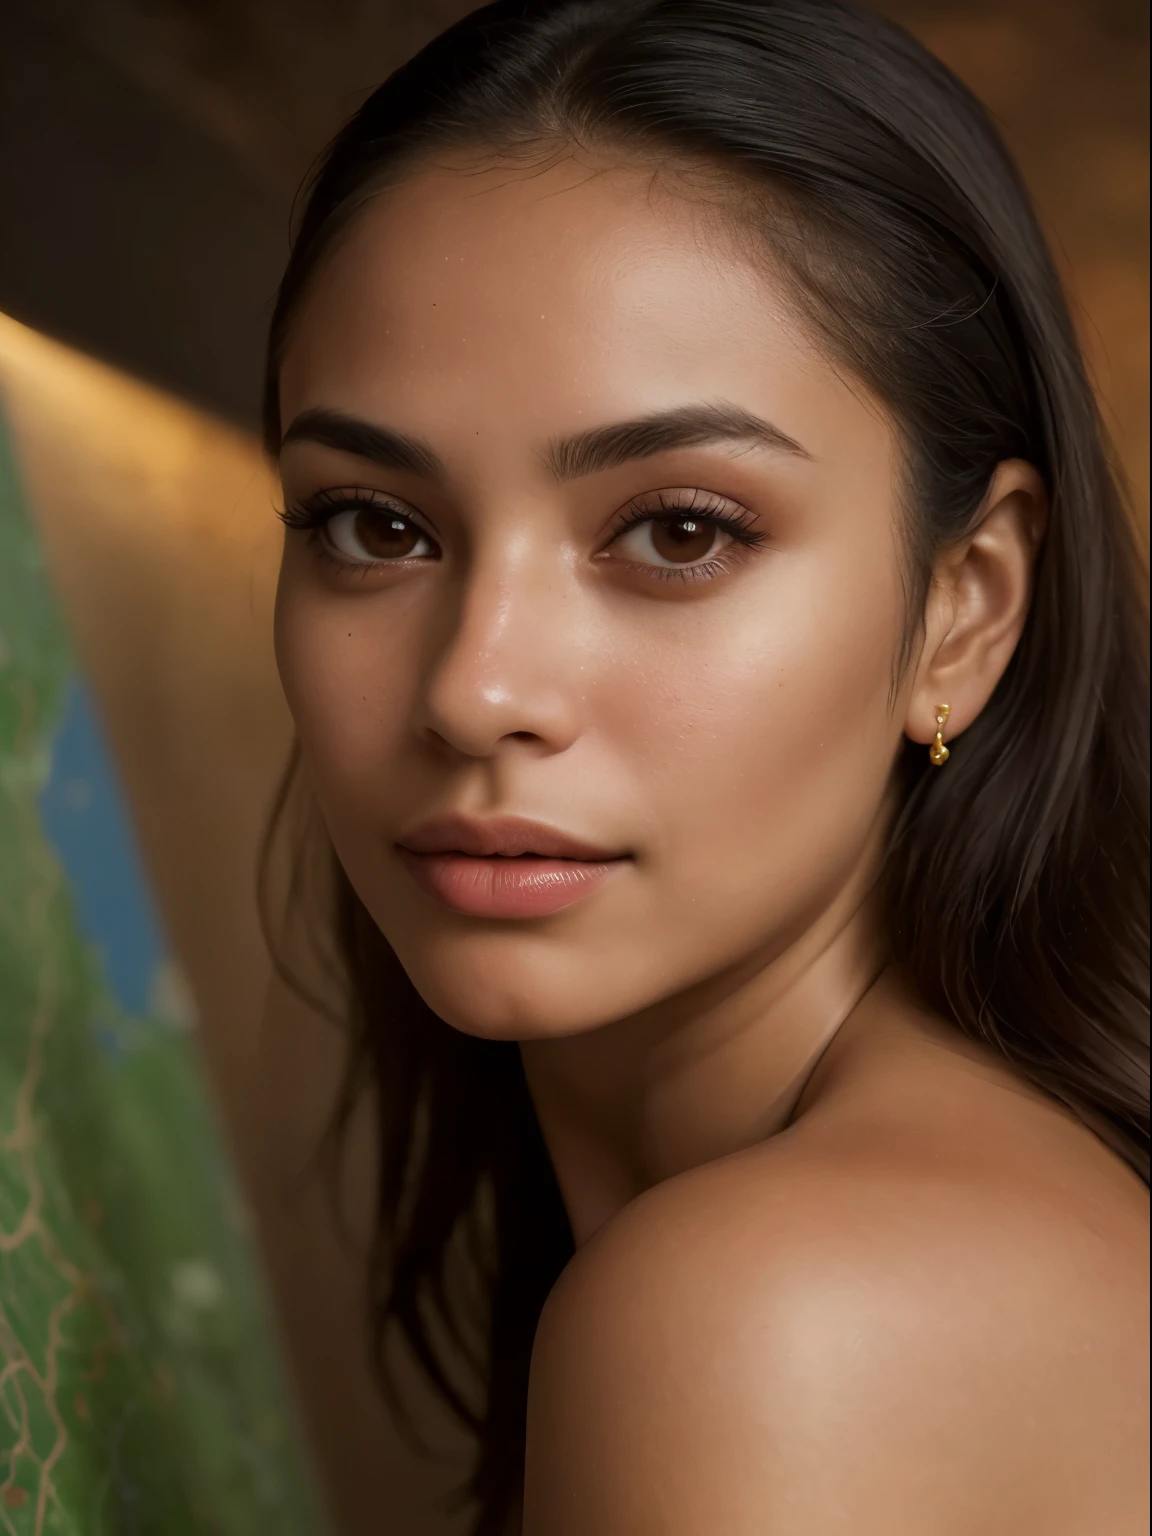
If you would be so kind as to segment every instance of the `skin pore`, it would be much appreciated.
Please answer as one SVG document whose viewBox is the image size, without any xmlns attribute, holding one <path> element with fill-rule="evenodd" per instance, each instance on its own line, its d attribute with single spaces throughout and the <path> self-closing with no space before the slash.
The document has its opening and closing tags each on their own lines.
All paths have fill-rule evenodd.
<svg viewBox="0 0 1152 1536">
<path fill-rule="evenodd" d="M 583 1533 L 1128 1531 L 1133 1512 L 1132 1266 L 1137 1201 L 1127 1175 L 1084 1129 L 925 1012 L 888 969 L 875 884 L 891 807 L 890 777 L 904 736 L 928 746 L 943 701 L 953 750 L 993 692 L 1020 636 L 1045 509 L 1039 476 L 1020 461 L 999 466 L 972 536 L 940 554 L 910 666 L 895 669 L 906 625 L 899 434 L 879 402 L 832 361 L 798 317 L 786 283 L 740 257 L 704 204 L 657 184 L 646 169 L 563 157 L 533 168 L 440 159 L 365 205 L 321 267 L 289 339 L 281 379 L 286 545 L 277 614 L 277 654 L 310 780 L 347 875 L 429 1005 L 458 1030 L 521 1043 L 527 1077 L 580 1251 L 548 1303 L 533 1361 L 525 1532 Z M 491 917 L 449 906 L 413 874 L 420 827 L 449 815 L 485 825 L 520 816 L 587 844 L 611 868 L 582 898 L 543 916 Z M 1103 1524 L 1092 1469 L 1104 1453 L 1115 1460 L 1113 1525 Z M 1033 1324 L 1038 1306 L 1080 1365 L 1049 1359 Z M 1100 1341 L 1101 1306 L 1128 1328 Z M 988 1285 L 1003 1309 L 965 1302 Z"/>
</svg>

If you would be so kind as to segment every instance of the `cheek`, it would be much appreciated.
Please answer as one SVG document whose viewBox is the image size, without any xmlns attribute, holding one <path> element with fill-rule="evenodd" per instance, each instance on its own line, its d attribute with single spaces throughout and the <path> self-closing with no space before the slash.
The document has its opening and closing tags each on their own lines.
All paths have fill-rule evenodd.
<svg viewBox="0 0 1152 1536">
<path fill-rule="evenodd" d="M 901 731 L 888 702 L 900 617 L 898 585 L 888 573 L 877 573 L 868 596 L 852 578 L 797 560 L 739 602 L 703 611 L 695 627 L 640 652 L 627 699 L 621 693 L 617 730 L 630 732 L 639 777 L 648 789 L 661 867 L 726 909 L 743 901 L 765 917 L 765 902 L 786 907 L 804 901 L 803 885 L 816 887 L 834 879 L 859 852 L 879 809 Z"/>
<path fill-rule="evenodd" d="M 281 681 L 304 756 L 321 800 L 358 801 L 365 792 L 370 799 L 379 795 L 380 765 L 397 748 L 419 679 L 419 653 L 412 625 L 401 622 L 367 594 L 362 602 L 324 591 L 309 575 L 300 557 L 289 550 L 285 556 L 277 597 L 275 621 L 275 653 Z"/>
</svg>

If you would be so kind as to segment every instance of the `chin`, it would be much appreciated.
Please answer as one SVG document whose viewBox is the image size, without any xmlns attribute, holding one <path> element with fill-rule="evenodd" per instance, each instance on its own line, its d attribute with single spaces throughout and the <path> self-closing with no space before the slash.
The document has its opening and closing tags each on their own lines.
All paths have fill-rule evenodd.
<svg viewBox="0 0 1152 1536">
<path fill-rule="evenodd" d="M 464 1034 L 495 1040 L 528 1040 L 569 1036 L 593 1030 L 627 1014 L 648 1000 L 613 986 L 601 967 L 593 965 L 585 946 L 503 934 L 414 943 L 399 936 L 387 935 L 399 960 L 419 995 L 440 1018 Z"/>
</svg>

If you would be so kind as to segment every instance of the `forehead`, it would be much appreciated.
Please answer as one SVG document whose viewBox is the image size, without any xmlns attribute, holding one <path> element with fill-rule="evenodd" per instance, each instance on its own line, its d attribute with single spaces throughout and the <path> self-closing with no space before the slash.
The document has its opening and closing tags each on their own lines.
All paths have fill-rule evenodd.
<svg viewBox="0 0 1152 1536">
<path fill-rule="evenodd" d="M 594 165 L 567 159 L 542 167 L 429 164 L 368 202 L 320 264 L 288 340 L 281 380 L 283 420 L 313 406 L 340 409 L 429 432 L 430 418 L 469 424 L 475 434 L 507 431 L 511 421 L 547 433 L 707 398 L 734 399 L 752 409 L 770 409 L 779 426 L 819 412 L 831 395 L 853 394 L 794 310 L 785 282 L 741 253 L 711 201 L 681 194 L 643 167 Z"/>
</svg>

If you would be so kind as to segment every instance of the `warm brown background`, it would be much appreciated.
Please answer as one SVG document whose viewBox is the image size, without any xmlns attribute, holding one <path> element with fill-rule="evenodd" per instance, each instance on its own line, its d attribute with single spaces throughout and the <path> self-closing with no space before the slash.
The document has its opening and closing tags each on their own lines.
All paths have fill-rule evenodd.
<svg viewBox="0 0 1152 1536">
<path fill-rule="evenodd" d="M 300 1174 L 320 1128 L 339 1066 L 339 1033 L 274 990 L 262 1014 L 269 976 L 251 896 L 258 828 L 289 733 L 273 672 L 268 631 L 276 546 L 270 489 L 252 439 L 261 333 L 285 248 L 290 196 L 317 148 L 389 68 L 466 8 L 449 0 L 16 0 L 0 16 L 0 201 L 16 232 L 0 243 L 0 307 L 34 328 L 0 320 L 0 378 L 43 529 L 49 558 L 104 712 L 160 904 L 198 1005 L 205 1057 L 257 1223 L 315 1454 L 342 1534 L 432 1536 L 458 1528 L 432 1509 L 446 1470 L 416 1463 L 393 1435 L 364 1370 L 356 1254 L 337 1243 L 318 1179 Z M 1069 278 L 1085 341 L 1142 521 L 1147 520 L 1147 195 L 1145 6 L 1125 0 L 899 0 L 882 8 L 910 26 L 982 94 L 1022 164 Z M 44 338 L 43 331 L 120 365 L 116 371 Z M 368 1182 L 362 1162 L 350 1179 L 353 1203 L 363 1205 Z"/>
</svg>

